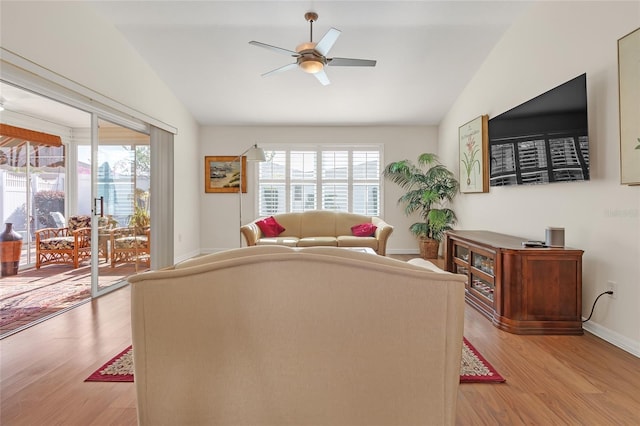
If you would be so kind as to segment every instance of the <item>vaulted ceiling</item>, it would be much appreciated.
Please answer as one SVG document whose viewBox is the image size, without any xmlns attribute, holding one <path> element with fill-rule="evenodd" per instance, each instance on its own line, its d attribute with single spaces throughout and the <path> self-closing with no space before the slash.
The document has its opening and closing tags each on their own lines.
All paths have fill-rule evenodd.
<svg viewBox="0 0 640 426">
<path fill-rule="evenodd" d="M 510 25 L 532 3 L 516 1 L 146 1 L 89 1 L 97 14 L 113 24 L 186 106 L 201 125 L 433 125 L 438 123 Z M 260 75 L 296 60 L 247 43 L 254 40 L 291 50 L 310 39 L 309 25 L 303 17 L 310 10 L 320 15 L 313 27 L 314 41 L 318 41 L 332 26 L 340 30 L 341 34 L 327 56 L 378 60 L 376 67 L 326 67 L 331 85 L 323 86 L 312 76 L 296 68 L 264 78 Z"/>
</svg>

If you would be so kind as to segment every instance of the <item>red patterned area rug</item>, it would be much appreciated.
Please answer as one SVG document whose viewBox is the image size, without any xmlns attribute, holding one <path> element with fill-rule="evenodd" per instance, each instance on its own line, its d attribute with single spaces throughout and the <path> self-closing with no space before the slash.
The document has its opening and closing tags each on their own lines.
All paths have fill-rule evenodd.
<svg viewBox="0 0 640 426">
<path fill-rule="evenodd" d="M 90 298 L 90 287 L 83 283 L 64 282 L 47 284 L 38 288 L 31 283 L 8 286 L 0 285 L 0 336 L 8 334 L 29 324 L 83 302 Z"/>
<path fill-rule="evenodd" d="M 114 357 L 88 377 L 85 381 L 106 382 L 134 382 L 133 369 L 133 353 L 132 346 L 130 346 Z"/>
<path fill-rule="evenodd" d="M 495 369 L 488 363 L 468 341 L 464 337 L 463 344 L 463 351 L 460 374 L 460 383 L 485 383 L 492 382 L 494 383 L 505 382 L 505 379 L 497 373 Z M 113 358 L 88 377 L 85 381 L 110 382 L 134 382 L 133 367 L 133 348 L 130 346 Z"/>
<path fill-rule="evenodd" d="M 497 383 L 501 383 L 506 381 L 484 357 L 470 344 L 466 338 L 463 338 L 463 351 L 461 363 L 460 379 L 460 383 L 484 383 L 488 382 Z"/>
<path fill-rule="evenodd" d="M 90 300 L 91 276 L 91 264 L 85 264 L 76 269 L 68 265 L 54 265 L 45 266 L 39 269 L 32 268 L 19 271 L 17 275 L 1 277 L 0 282 L 0 340 L 19 331 Z M 100 287 L 107 286 L 122 280 L 136 272 L 134 263 L 120 263 L 114 268 L 107 262 L 101 261 L 99 265 Z"/>
</svg>

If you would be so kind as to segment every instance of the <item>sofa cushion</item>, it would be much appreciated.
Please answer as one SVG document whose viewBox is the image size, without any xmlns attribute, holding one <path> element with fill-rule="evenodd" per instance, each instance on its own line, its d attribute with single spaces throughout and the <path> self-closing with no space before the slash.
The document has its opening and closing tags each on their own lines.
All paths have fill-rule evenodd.
<svg viewBox="0 0 640 426">
<path fill-rule="evenodd" d="M 290 247 L 297 247 L 299 240 L 297 237 L 289 236 L 287 237 L 281 236 L 277 237 L 269 238 L 264 237 L 257 240 L 256 245 L 278 245 Z"/>
<path fill-rule="evenodd" d="M 72 250 L 74 247 L 75 240 L 73 236 L 63 236 L 59 237 L 56 237 L 40 240 L 40 250 Z"/>
<path fill-rule="evenodd" d="M 338 247 L 368 247 L 373 249 L 377 251 L 378 247 L 378 240 L 373 237 L 360 237 L 350 236 L 338 236 L 337 239 Z"/>
<path fill-rule="evenodd" d="M 311 237 L 301 238 L 298 242 L 298 247 L 326 246 L 337 246 L 337 238 L 332 236 L 317 236 L 315 237 Z"/>
<path fill-rule="evenodd" d="M 324 236 L 337 236 L 335 224 L 336 220 L 336 212 L 332 211 L 308 211 L 303 214 L 300 214 L 301 219 L 300 226 L 300 238 Z"/>
<path fill-rule="evenodd" d="M 281 214 L 277 214 L 273 216 L 285 229 L 279 236 L 282 237 L 300 237 L 300 229 L 301 213 L 283 213 Z"/>
<path fill-rule="evenodd" d="M 356 225 L 351 227 L 351 231 L 353 236 L 360 237 L 370 237 L 374 235 L 377 227 L 371 223 L 364 223 Z"/>
<path fill-rule="evenodd" d="M 148 248 L 148 240 L 146 236 L 138 236 L 132 235 L 130 236 L 120 237 L 113 240 L 115 244 L 115 248 L 119 249 L 123 249 Z"/>
<path fill-rule="evenodd" d="M 272 216 L 264 219 L 256 222 L 257 226 L 259 227 L 265 237 L 276 237 L 282 233 L 286 229 Z"/>
</svg>

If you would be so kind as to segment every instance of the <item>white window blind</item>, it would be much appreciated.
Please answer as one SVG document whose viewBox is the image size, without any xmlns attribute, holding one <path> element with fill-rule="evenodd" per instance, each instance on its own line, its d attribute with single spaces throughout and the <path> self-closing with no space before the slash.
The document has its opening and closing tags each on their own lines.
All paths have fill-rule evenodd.
<svg viewBox="0 0 640 426">
<path fill-rule="evenodd" d="M 267 146 L 263 146 L 268 161 L 259 163 L 257 204 L 259 217 L 287 212 L 300 212 L 321 209 L 326 210 L 347 211 L 365 215 L 380 215 L 380 198 L 381 182 L 380 178 L 381 146 L 350 146 L 330 147 L 318 146 L 290 149 L 271 149 Z"/>
</svg>

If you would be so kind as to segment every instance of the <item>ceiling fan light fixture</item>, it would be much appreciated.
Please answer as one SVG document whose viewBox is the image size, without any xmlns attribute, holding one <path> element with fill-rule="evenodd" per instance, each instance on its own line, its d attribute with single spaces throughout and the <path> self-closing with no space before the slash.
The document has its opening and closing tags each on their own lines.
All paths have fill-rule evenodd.
<svg viewBox="0 0 640 426">
<path fill-rule="evenodd" d="M 250 41 L 249 44 L 264 48 L 295 58 L 295 62 L 287 64 L 261 75 L 264 77 L 271 75 L 297 67 L 306 73 L 313 74 L 320 83 L 327 86 L 330 82 L 324 70 L 325 66 L 329 65 L 334 66 L 365 66 L 370 67 L 375 66 L 376 61 L 350 58 L 328 58 L 327 55 L 339 36 L 341 31 L 331 27 L 318 42 L 313 42 L 313 23 L 319 18 L 316 12 L 306 12 L 305 19 L 309 22 L 310 28 L 310 36 L 308 42 L 304 42 L 298 45 L 295 51 L 255 41 Z"/>
<path fill-rule="evenodd" d="M 323 70 L 324 66 L 323 62 L 318 59 L 314 58 L 300 58 L 299 65 L 303 71 L 308 72 L 306 73 L 314 74 Z"/>
</svg>

